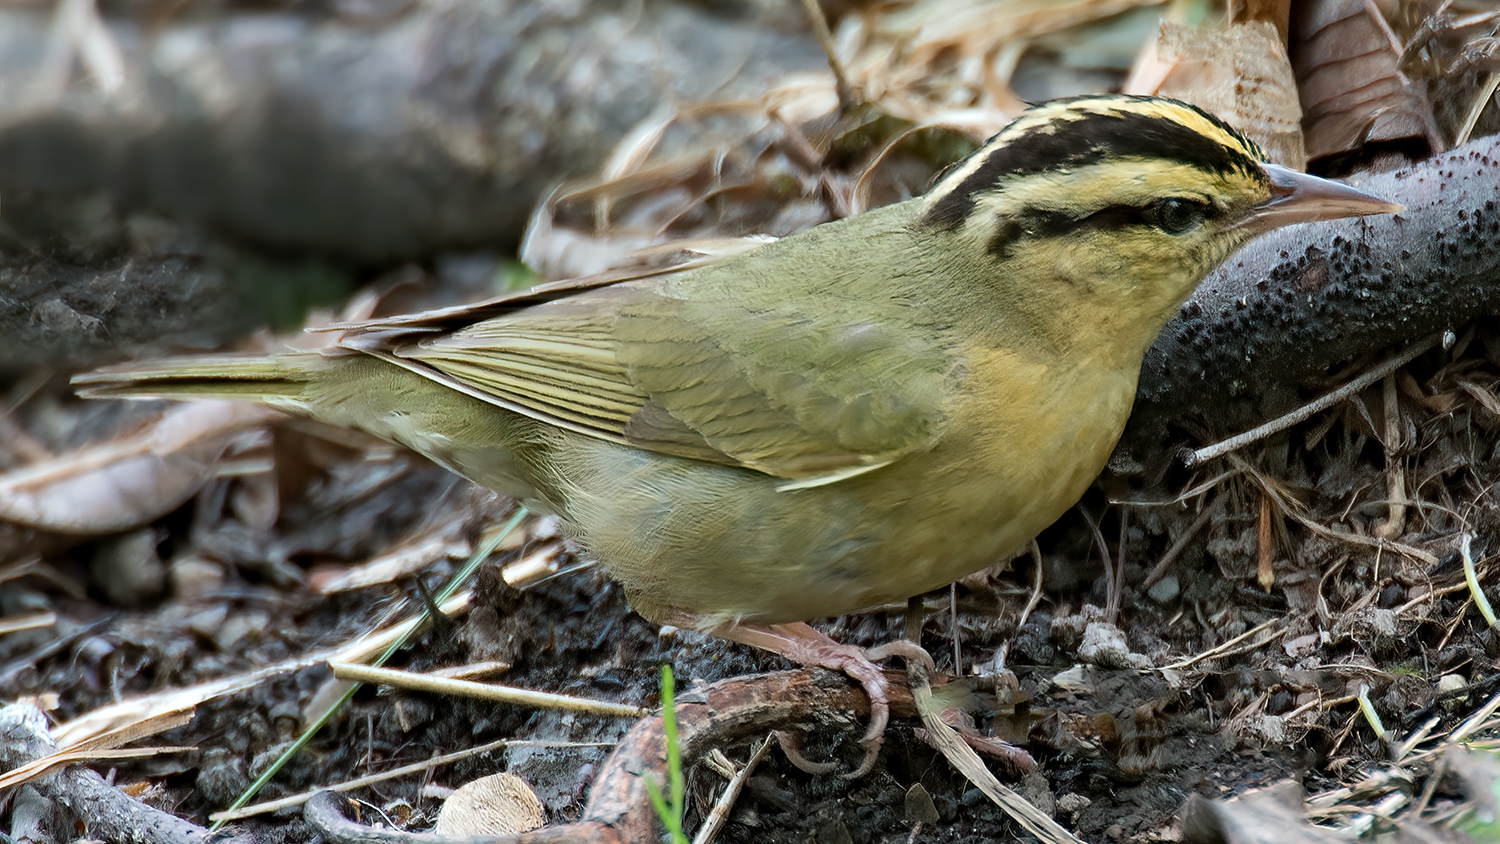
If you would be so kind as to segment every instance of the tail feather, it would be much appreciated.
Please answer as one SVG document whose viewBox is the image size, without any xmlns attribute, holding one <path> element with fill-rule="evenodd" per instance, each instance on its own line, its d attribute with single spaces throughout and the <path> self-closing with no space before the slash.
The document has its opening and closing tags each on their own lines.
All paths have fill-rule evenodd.
<svg viewBox="0 0 1500 844">
<path fill-rule="evenodd" d="M 293 409 L 306 402 L 308 388 L 319 375 L 321 356 L 304 354 L 276 356 L 231 356 L 221 355 L 172 358 L 106 368 L 72 377 L 71 383 L 82 398 L 178 399 L 242 399 Z"/>
</svg>

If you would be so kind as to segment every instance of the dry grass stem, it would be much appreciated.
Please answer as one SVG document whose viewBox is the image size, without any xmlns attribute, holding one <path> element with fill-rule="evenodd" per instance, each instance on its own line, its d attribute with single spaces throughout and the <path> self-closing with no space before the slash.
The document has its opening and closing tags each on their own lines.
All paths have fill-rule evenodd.
<svg viewBox="0 0 1500 844">
<path fill-rule="evenodd" d="M 1407 495 L 1404 463 L 1402 457 L 1404 445 L 1402 436 L 1400 408 L 1395 375 L 1391 373 L 1383 379 L 1382 392 L 1384 424 L 1383 443 L 1385 452 L 1388 514 L 1386 522 L 1376 528 L 1377 537 L 1384 539 L 1392 539 L 1405 533 L 1407 506 L 1410 502 Z"/>
<path fill-rule="evenodd" d="M 1473 102 L 1459 131 L 1455 140 L 1455 146 L 1463 145 L 1469 141 L 1473 131 L 1484 111 L 1494 98 L 1497 90 L 1500 86 L 1500 72 L 1490 72 L 1486 77 L 1484 82 L 1480 87 L 1480 92 Z"/>
<path fill-rule="evenodd" d="M 1113 625 L 1118 619 L 1118 605 L 1112 603 L 1117 592 L 1122 587 L 1120 573 L 1116 571 L 1113 561 L 1110 556 L 1106 541 L 1095 519 L 1082 507 L 1078 507 L 1078 511 L 1082 516 L 1092 533 L 1094 544 L 1098 551 L 1106 581 L 1106 594 L 1108 598 L 1106 602 L 1105 620 Z"/>
<path fill-rule="evenodd" d="M 556 574 L 558 560 L 562 551 L 561 542 L 550 542 L 542 545 L 524 556 L 505 566 L 500 574 L 506 583 L 519 589 L 524 589 Z"/>
<path fill-rule="evenodd" d="M 1448 735 L 1447 740 L 1452 743 L 1462 743 L 1485 727 L 1486 723 L 1500 708 L 1500 693 L 1497 693 L 1453 730 Z"/>
<path fill-rule="evenodd" d="M 999 782 L 989 770 L 973 748 L 963 741 L 957 732 L 940 718 L 940 707 L 934 701 L 926 667 L 914 660 L 908 663 L 912 694 L 917 711 L 927 732 L 929 742 L 975 786 L 1028 832 L 1043 842 L 1054 844 L 1083 844 L 1079 839 L 1015 792 Z"/>
<path fill-rule="evenodd" d="M 1417 746 L 1430 738 L 1433 730 L 1440 724 L 1442 720 L 1440 716 L 1433 716 L 1426 721 L 1409 735 L 1406 739 L 1395 745 L 1393 752 L 1393 760 L 1399 763 L 1404 762 Z"/>
<path fill-rule="evenodd" d="M 430 675 L 333 661 L 328 661 L 336 679 L 359 682 L 383 684 L 412 691 L 463 696 L 508 703 L 606 716 L 637 718 L 647 715 L 647 710 L 638 707 L 504 686 L 438 677 Z"/>
<path fill-rule="evenodd" d="M 774 735 L 768 735 L 759 745 L 744 766 L 735 772 L 697 832 L 693 839 L 693 844 L 710 844 L 728 820 L 731 812 L 741 793 L 746 782 L 767 753 L 774 740 Z"/>
<path fill-rule="evenodd" d="M 1217 507 L 1210 505 L 1203 510 L 1188 527 L 1173 543 L 1149 572 L 1143 582 L 1142 589 L 1149 589 L 1165 575 L 1172 565 L 1192 543 L 1197 536 L 1209 523 Z"/>
<path fill-rule="evenodd" d="M 0 636 L 25 630 L 54 626 L 57 620 L 56 613 L 43 611 L 24 615 L 5 618 L 0 618 Z"/>
<path fill-rule="evenodd" d="M 1016 625 L 1018 629 L 1024 627 L 1031 614 L 1041 602 L 1044 571 L 1043 557 L 1038 543 L 1034 538 L 1029 545 L 1031 555 L 1034 561 L 1034 571 L 1033 580 L 1029 597 Z"/>
<path fill-rule="evenodd" d="M 459 524 L 439 526 L 435 529 L 411 538 L 387 552 L 364 563 L 349 568 L 337 577 L 319 585 L 318 592 L 329 594 L 388 583 L 424 570 L 441 560 L 462 560 L 472 552 L 471 543 L 455 535 L 454 528 L 462 528 L 462 516 L 457 520 Z"/>
<path fill-rule="evenodd" d="M 949 585 L 949 601 L 951 640 L 953 653 L 953 670 L 956 676 L 963 676 L 963 665 L 961 655 L 961 635 L 958 615 L 957 582 Z"/>
<path fill-rule="evenodd" d="M 1461 535 L 1460 542 L 1460 554 L 1462 559 L 1465 582 L 1475 606 L 1479 610 L 1487 625 L 1492 628 L 1496 626 L 1496 616 L 1479 582 L 1471 552 L 1472 534 L 1466 532 Z"/>
<path fill-rule="evenodd" d="M 1279 623 L 1281 619 L 1271 619 L 1215 647 L 1183 660 L 1164 666 L 1160 670 L 1180 670 L 1204 660 L 1224 655 L 1241 642 Z M 1284 635 L 1285 630 L 1280 630 L 1273 637 L 1252 647 L 1258 647 Z"/>
<path fill-rule="evenodd" d="M 1260 497 L 1259 513 L 1257 521 L 1257 582 L 1263 591 L 1269 592 L 1275 586 L 1273 511 L 1271 496 L 1263 494 Z"/>
</svg>

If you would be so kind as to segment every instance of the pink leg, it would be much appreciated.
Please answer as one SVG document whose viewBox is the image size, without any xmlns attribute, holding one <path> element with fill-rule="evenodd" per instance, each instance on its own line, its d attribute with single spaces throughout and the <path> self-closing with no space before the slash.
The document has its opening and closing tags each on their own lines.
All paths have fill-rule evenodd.
<svg viewBox="0 0 1500 844">
<path fill-rule="evenodd" d="M 931 665 L 931 657 L 916 644 L 899 640 L 867 652 L 860 648 L 839 643 L 804 622 L 773 625 L 745 624 L 722 624 L 711 631 L 714 635 L 777 653 L 798 664 L 827 668 L 844 673 L 862 685 L 870 699 L 871 711 L 869 727 L 861 742 L 865 749 L 865 757 L 851 777 L 856 778 L 867 774 L 876 763 L 889 717 L 888 685 L 881 671 L 871 660 L 893 655 L 922 660 Z"/>
</svg>

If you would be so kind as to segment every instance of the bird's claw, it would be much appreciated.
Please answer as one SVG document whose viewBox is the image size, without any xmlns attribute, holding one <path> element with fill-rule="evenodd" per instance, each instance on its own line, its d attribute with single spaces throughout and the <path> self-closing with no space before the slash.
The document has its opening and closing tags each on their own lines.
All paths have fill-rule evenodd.
<svg viewBox="0 0 1500 844">
<path fill-rule="evenodd" d="M 843 673 L 862 686 L 870 700 L 869 726 L 860 742 L 865 752 L 860 764 L 847 776 L 852 779 L 867 775 L 876 764 L 889 720 L 889 687 L 884 674 L 873 661 L 899 655 L 909 661 L 916 661 L 931 669 L 934 665 L 932 657 L 916 643 L 899 639 L 869 650 L 840 643 L 802 622 L 772 625 L 727 625 L 713 630 L 716 635 L 776 652 L 799 664 L 825 668 Z M 812 774 L 824 771 L 821 763 L 811 763 L 801 755 L 799 746 L 794 746 L 787 758 L 796 766 Z"/>
</svg>

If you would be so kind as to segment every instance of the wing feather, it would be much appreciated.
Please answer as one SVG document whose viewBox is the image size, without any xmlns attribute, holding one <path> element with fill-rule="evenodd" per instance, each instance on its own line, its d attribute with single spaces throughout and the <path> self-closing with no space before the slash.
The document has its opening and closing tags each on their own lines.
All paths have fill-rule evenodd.
<svg viewBox="0 0 1500 844">
<path fill-rule="evenodd" d="M 527 304 L 451 330 L 419 334 L 428 323 L 372 326 L 370 338 L 405 338 L 386 352 L 527 415 L 581 433 L 662 453 L 757 470 L 784 479 L 788 490 L 837 482 L 877 469 L 907 453 L 930 447 L 942 432 L 962 369 L 951 341 L 913 317 L 912 305 L 897 297 L 831 298 L 826 291 L 787 291 L 749 283 L 755 274 L 723 263 L 686 272 L 579 289 L 561 297 Z M 433 327 L 458 317 L 443 312 Z M 753 261 L 770 247 L 747 254 L 742 260 Z"/>
</svg>

